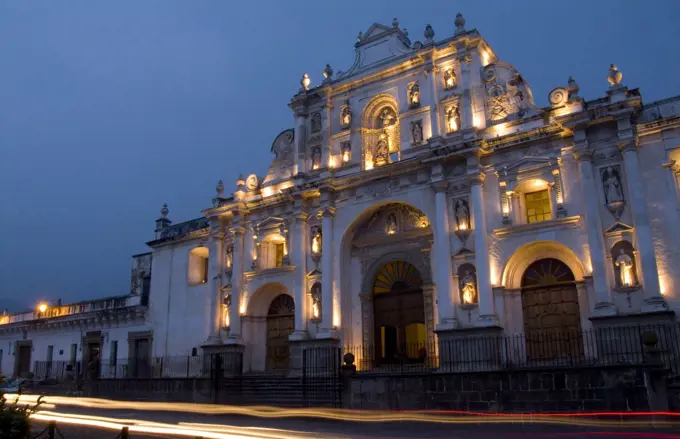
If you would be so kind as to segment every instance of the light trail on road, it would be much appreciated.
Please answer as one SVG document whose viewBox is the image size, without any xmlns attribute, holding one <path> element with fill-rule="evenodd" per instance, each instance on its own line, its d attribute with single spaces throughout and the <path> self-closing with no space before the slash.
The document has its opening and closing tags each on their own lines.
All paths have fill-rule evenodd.
<svg viewBox="0 0 680 439">
<path fill-rule="evenodd" d="M 578 427 L 647 427 L 652 426 L 675 428 L 680 426 L 680 413 L 668 412 L 608 412 L 586 413 L 526 413 L 522 414 L 502 413 L 487 413 L 456 411 L 387 411 L 314 408 L 281 408 L 266 406 L 237 406 L 210 404 L 130 401 L 120 401 L 92 398 L 48 396 L 43 398 L 44 404 L 40 407 L 53 409 L 56 407 L 65 406 L 104 410 L 124 410 L 187 413 L 205 415 L 235 415 L 262 418 L 307 418 L 340 421 L 372 423 L 383 422 L 412 422 L 446 424 L 532 424 L 555 425 Z M 38 395 L 20 395 L 20 403 L 35 404 L 38 399 Z M 143 420 L 128 420 L 134 423 L 143 423 Z M 7 395 L 10 399 L 18 395 Z"/>
<path fill-rule="evenodd" d="M 213 439 L 307 439 L 318 438 L 318 434 L 296 431 L 267 428 L 193 423 L 172 424 L 132 419 L 126 419 L 98 416 L 93 416 L 54 412 L 50 411 L 41 411 L 31 415 L 31 419 L 46 422 L 54 421 L 61 425 L 65 424 L 100 428 L 117 431 L 127 426 L 130 433 L 144 433 L 170 435 L 174 436 L 199 437 Z M 324 439 L 347 439 L 347 437 L 341 436 L 324 435 Z"/>
</svg>

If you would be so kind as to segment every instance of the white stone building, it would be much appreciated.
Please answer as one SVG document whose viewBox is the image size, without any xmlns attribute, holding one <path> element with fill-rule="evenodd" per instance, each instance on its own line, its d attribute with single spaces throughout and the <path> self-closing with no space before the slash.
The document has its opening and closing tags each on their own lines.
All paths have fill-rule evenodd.
<svg viewBox="0 0 680 439">
<path fill-rule="evenodd" d="M 115 297 L 82 301 L 77 303 L 63 304 L 58 299 L 53 303 L 45 302 L 36 305 L 36 309 L 21 313 L 0 315 L 0 377 L 27 376 L 32 373 L 39 378 L 63 378 L 68 366 L 74 369 L 98 360 L 102 366 L 99 372 L 109 374 L 120 373 L 129 357 L 150 357 L 153 340 L 153 329 L 148 323 L 146 317 L 150 289 L 151 269 L 151 253 L 134 255 L 130 290 L 128 294 Z"/>
<path fill-rule="evenodd" d="M 389 26 L 374 24 L 357 38 L 355 63 L 345 72 L 335 72 L 327 64 L 322 82 L 314 88 L 306 73 L 289 105 L 294 115 L 294 128 L 279 133 L 271 147 L 274 158 L 265 177 L 239 177 L 231 196 L 220 181 L 213 203 L 195 220 L 172 225 L 165 205 L 156 224 L 156 238 L 149 242 L 153 256 L 150 300 L 145 324 L 153 333 L 152 356 L 190 355 L 199 348 L 206 352 L 243 348 L 245 371 L 295 369 L 301 346 L 328 344 L 360 346 L 378 363 L 402 356 L 418 361 L 422 349 L 459 336 L 474 334 L 534 334 L 584 330 L 611 325 L 677 321 L 680 237 L 675 231 L 679 218 L 680 97 L 643 105 L 639 90 L 626 87 L 616 66 L 603 73 L 603 98 L 584 100 L 574 79 L 550 92 L 548 108 L 536 106 L 528 81 L 509 63 L 499 60 L 490 45 L 458 15 L 450 35 L 438 42 L 430 25 L 425 29 L 423 42 L 412 42 L 396 20 Z"/>
</svg>

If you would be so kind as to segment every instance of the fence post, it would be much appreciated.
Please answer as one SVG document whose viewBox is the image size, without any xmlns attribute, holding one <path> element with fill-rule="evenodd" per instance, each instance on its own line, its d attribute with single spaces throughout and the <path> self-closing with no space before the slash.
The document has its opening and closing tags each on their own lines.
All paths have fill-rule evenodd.
<svg viewBox="0 0 680 439">
<path fill-rule="evenodd" d="M 191 356 L 187 356 L 186 376 L 188 379 L 190 375 L 190 362 Z"/>
<path fill-rule="evenodd" d="M 56 427 L 56 421 L 50 421 L 50 422 L 48 426 L 48 439 L 55 439 Z"/>
<path fill-rule="evenodd" d="M 121 429 L 120 439 L 128 439 L 130 438 L 129 433 L 129 427 L 125 426 Z"/>
</svg>

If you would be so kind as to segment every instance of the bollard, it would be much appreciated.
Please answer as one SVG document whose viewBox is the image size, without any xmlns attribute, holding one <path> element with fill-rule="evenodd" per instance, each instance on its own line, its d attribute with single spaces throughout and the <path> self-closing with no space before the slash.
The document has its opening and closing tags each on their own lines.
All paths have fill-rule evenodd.
<svg viewBox="0 0 680 439">
<path fill-rule="evenodd" d="M 55 439 L 56 427 L 56 421 L 51 421 L 48 426 L 48 439 Z"/>
<path fill-rule="evenodd" d="M 120 435 L 120 439 L 130 439 L 129 432 L 129 427 L 125 426 L 126 427 L 122 427 L 121 433 Z"/>
</svg>

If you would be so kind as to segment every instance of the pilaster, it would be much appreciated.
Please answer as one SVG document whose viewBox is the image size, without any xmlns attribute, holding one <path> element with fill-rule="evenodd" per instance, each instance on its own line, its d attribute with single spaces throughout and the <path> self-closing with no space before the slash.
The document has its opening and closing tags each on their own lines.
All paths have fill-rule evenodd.
<svg viewBox="0 0 680 439">
<path fill-rule="evenodd" d="M 611 293 L 607 281 L 604 248 L 604 242 L 597 198 L 597 190 L 593 173 L 592 159 L 593 151 L 587 146 L 587 140 L 583 136 L 580 148 L 573 154 L 578 163 L 581 176 L 582 196 L 585 201 L 586 215 L 586 224 L 588 235 L 589 247 L 595 296 L 594 314 L 599 316 L 616 314 L 616 310 L 612 302 Z M 585 136 L 584 131 L 580 135 Z"/>
<path fill-rule="evenodd" d="M 667 311 L 668 307 L 660 292 L 657 263 L 644 194 L 643 180 L 640 170 L 636 141 L 632 140 L 619 146 L 623 155 L 628 194 L 632 201 L 628 204 L 631 206 L 637 246 L 640 253 L 644 300 L 643 312 L 652 312 Z"/>
<path fill-rule="evenodd" d="M 448 207 L 446 190 L 448 186 L 448 182 L 444 180 L 432 183 L 432 187 L 435 192 L 435 207 L 436 211 L 434 225 L 434 244 L 435 256 L 434 261 L 436 268 L 434 271 L 436 278 L 435 282 L 437 298 L 438 320 L 437 329 L 448 329 L 456 327 L 455 316 L 453 305 L 452 293 L 453 287 L 452 282 L 453 276 L 451 263 L 450 234 Z"/>
</svg>

